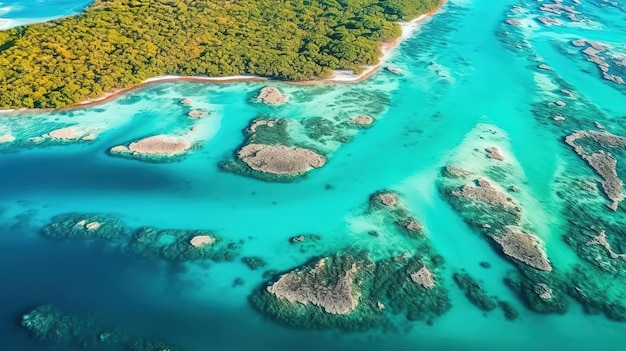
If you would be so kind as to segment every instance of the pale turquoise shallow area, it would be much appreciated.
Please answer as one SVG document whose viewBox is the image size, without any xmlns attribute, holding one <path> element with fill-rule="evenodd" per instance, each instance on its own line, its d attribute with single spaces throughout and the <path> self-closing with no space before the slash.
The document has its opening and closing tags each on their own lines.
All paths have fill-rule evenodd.
<svg viewBox="0 0 626 351">
<path fill-rule="evenodd" d="M 88 0 L 4 0 L 0 2 L 0 29 L 4 29 L 32 23 L 35 23 L 76 14 L 81 12 L 86 6 L 92 2 Z"/>
<path fill-rule="evenodd" d="M 442 11 L 396 49 L 389 62 L 403 70 L 402 76 L 382 70 L 364 83 L 307 87 L 276 84 L 292 97 L 286 106 L 274 108 L 251 102 L 262 83 L 211 85 L 192 83 L 165 83 L 129 93 L 113 101 L 87 109 L 38 115 L 0 115 L 0 134 L 9 129 L 18 139 L 36 136 L 54 127 L 76 123 L 103 130 L 95 142 L 77 145 L 27 149 L 0 154 L 0 296 L 0 349 L 45 350 L 44 346 L 32 341 L 18 325 L 19 315 L 38 305 L 51 303 L 73 311 L 90 311 L 137 332 L 174 342 L 187 350 L 472 350 L 608 350 L 626 342 L 626 324 L 611 322 L 601 316 L 586 316 L 575 302 L 565 316 L 529 313 L 501 279 L 512 267 L 460 218 L 438 193 L 435 184 L 440 168 L 478 124 L 498 128 L 509 138 L 500 148 L 514 156 L 522 170 L 519 186 L 535 199 L 526 206 L 536 219 L 537 234 L 547 243 L 548 254 L 555 263 L 576 261 L 573 252 L 561 242 L 562 226 L 552 188 L 563 164 L 576 160 L 561 141 L 564 135 L 532 114 L 530 105 L 545 97 L 540 70 L 520 52 L 507 49 L 496 33 L 503 31 L 503 19 L 515 1 L 451 0 Z M 74 211 L 116 214 L 131 226 L 149 225 L 164 228 L 209 229 L 233 241 L 242 240 L 242 256 L 261 256 L 272 270 L 287 271 L 317 256 L 352 248 L 365 248 L 381 258 L 395 242 L 374 243 L 361 229 L 359 219 L 370 194 L 381 189 L 395 189 L 404 195 L 417 218 L 423 223 L 435 248 L 446 258 L 445 285 L 450 291 L 453 308 L 431 326 L 423 322 L 403 323 L 406 329 L 392 334 L 382 332 L 352 333 L 290 330 L 266 319 L 250 308 L 247 296 L 263 282 L 262 271 L 251 271 L 241 263 L 172 263 L 135 258 L 112 245 L 53 241 L 42 238 L 37 231 L 55 215 Z M 344 113 L 358 113 L 361 104 L 352 97 L 365 92 L 368 99 L 376 95 L 379 121 L 333 153 L 327 165 L 294 183 L 269 183 L 221 171 L 217 163 L 229 159 L 243 141 L 242 132 L 257 115 L 298 119 Z M 564 55 L 561 49 L 580 36 L 624 44 L 626 13 L 614 8 L 601 9 L 584 2 L 585 13 L 601 18 L 602 27 L 524 29 L 526 41 L 579 94 L 592 102 L 618 126 L 626 115 L 626 96 L 616 86 L 602 80 L 595 67 L 579 55 Z M 198 138 L 205 141 L 202 148 L 178 163 L 155 164 L 110 157 L 106 152 L 110 147 L 158 133 L 185 133 L 191 124 L 178 100 L 188 97 L 211 114 L 199 124 Z M 480 280 L 489 293 L 511 302 L 522 314 L 518 321 L 507 322 L 499 311 L 485 314 L 470 304 L 448 276 L 462 268 Z M 288 244 L 288 237 L 313 232 L 323 237 L 319 244 L 304 254 Z M 61 16 L 73 13 L 81 4 L 68 4 Z M 493 265 L 487 270 L 478 266 L 483 260 Z M 245 284 L 233 287 L 234 279 L 241 278 Z"/>
</svg>

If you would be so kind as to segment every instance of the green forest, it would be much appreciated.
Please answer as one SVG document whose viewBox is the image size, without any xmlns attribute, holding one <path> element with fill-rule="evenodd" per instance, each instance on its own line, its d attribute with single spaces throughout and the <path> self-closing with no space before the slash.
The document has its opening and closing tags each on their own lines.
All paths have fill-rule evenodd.
<svg viewBox="0 0 626 351">
<path fill-rule="evenodd" d="M 396 21 L 411 19 L 437 6 L 440 0 L 96 0 L 84 13 L 76 16 L 0 31 L 0 108 L 59 108 L 102 95 L 106 92 L 135 85 L 148 78 L 167 74 L 219 76 L 250 74 L 285 80 L 302 80 L 327 77 L 333 69 L 359 69 L 363 65 L 375 64 L 380 56 L 380 43 L 399 37 L 401 30 Z"/>
</svg>

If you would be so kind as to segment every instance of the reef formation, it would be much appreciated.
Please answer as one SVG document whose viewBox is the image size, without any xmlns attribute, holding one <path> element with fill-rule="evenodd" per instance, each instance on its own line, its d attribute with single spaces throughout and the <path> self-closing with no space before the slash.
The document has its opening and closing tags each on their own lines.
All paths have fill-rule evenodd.
<svg viewBox="0 0 626 351">
<path fill-rule="evenodd" d="M 411 320 L 425 320 L 432 324 L 434 319 L 447 311 L 451 306 L 446 290 L 438 280 L 437 276 L 438 262 L 425 261 L 420 252 L 415 257 L 405 257 L 374 262 L 363 252 L 338 254 L 314 260 L 310 263 L 279 276 L 277 280 L 257 290 L 251 297 L 252 305 L 274 320 L 293 327 L 306 328 L 337 328 L 347 330 L 363 330 L 372 328 L 391 327 L 392 321 L 387 313 L 402 314 Z"/>
<path fill-rule="evenodd" d="M 151 227 L 142 227 L 135 230 L 128 227 L 118 218 L 113 215 L 105 214 L 81 213 L 70 213 L 56 216 L 51 219 L 52 222 L 42 228 L 41 233 L 46 236 L 56 239 L 83 240 L 103 240 L 117 246 L 124 250 L 140 256 L 162 259 L 170 261 L 186 261 L 206 259 L 216 261 L 232 261 L 238 256 L 238 244 L 225 241 L 211 231 L 203 230 L 159 229 Z"/>
<path fill-rule="evenodd" d="M 21 319 L 21 325 L 36 339 L 57 345 L 61 347 L 77 347 L 89 350 L 109 350 L 113 349 L 135 351 L 173 351 L 178 350 L 174 346 L 155 340 L 135 336 L 125 331 L 113 326 L 92 314 L 83 314 L 66 312 L 52 305 L 42 305 L 23 315 Z"/>
</svg>

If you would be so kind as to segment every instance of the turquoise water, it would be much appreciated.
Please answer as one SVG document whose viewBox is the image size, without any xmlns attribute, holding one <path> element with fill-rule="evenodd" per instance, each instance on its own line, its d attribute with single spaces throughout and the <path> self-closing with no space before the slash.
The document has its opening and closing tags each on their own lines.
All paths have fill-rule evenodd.
<svg viewBox="0 0 626 351">
<path fill-rule="evenodd" d="M 32 23 L 35 23 L 80 13 L 92 1 L 86 0 L 4 0 L 0 2 L 0 29 L 4 29 Z"/>
<path fill-rule="evenodd" d="M 164 83 L 129 93 L 105 104 L 79 110 L 40 114 L 0 115 L 0 136 L 9 132 L 17 141 L 0 145 L 0 277 L 2 281 L 0 317 L 0 349 L 43 350 L 50 347 L 34 340 L 19 325 L 20 316 L 38 305 L 53 304 L 68 311 L 94 313 L 137 334 L 156 337 L 176 344 L 185 350 L 287 350 L 292 348 L 346 350 L 549 350 L 607 350 L 626 341 L 626 324 L 607 320 L 603 315 L 587 315 L 573 299 L 567 315 L 543 315 L 529 311 L 519 298 L 501 279 L 516 268 L 464 222 L 436 189 L 441 167 L 452 162 L 481 173 L 488 165 L 479 150 L 496 145 L 506 157 L 507 181 L 514 182 L 527 223 L 545 243 L 548 256 L 561 273 L 581 260 L 561 238 L 567 231 L 556 192 L 562 179 L 575 175 L 596 182 L 600 180 L 561 140 L 574 129 L 593 129 L 597 120 L 615 134 L 626 135 L 621 124 L 626 112 L 625 88 L 603 80 L 598 69 L 568 42 L 577 38 L 595 39 L 612 45 L 611 55 L 626 54 L 626 12 L 617 7 L 598 7 L 589 0 L 577 7 L 587 21 L 549 28 L 537 23 L 538 4 L 527 4 L 515 16 L 532 26 L 516 28 L 503 23 L 515 1 L 484 1 L 452 0 L 414 35 L 395 49 L 389 62 L 403 70 L 402 76 L 382 70 L 362 84 L 303 86 L 274 83 L 291 98 L 282 107 L 270 107 L 251 101 L 263 83 L 210 85 L 195 83 Z M 70 212 L 113 213 L 131 227 L 149 226 L 177 229 L 208 229 L 229 240 L 240 242 L 240 256 L 260 256 L 267 262 L 266 268 L 285 272 L 314 258 L 351 248 L 365 248 L 379 258 L 406 249 L 404 241 L 391 237 L 376 242 L 366 231 L 385 230 L 379 221 L 364 214 L 369 195 L 381 189 L 394 189 L 403 195 L 410 209 L 423 225 L 431 243 L 447 261 L 441 275 L 454 307 L 431 326 L 423 322 L 402 321 L 400 332 L 297 331 L 272 322 L 251 308 L 247 297 L 268 279 L 239 262 L 198 261 L 181 263 L 139 258 L 107 242 L 56 241 L 41 236 L 38 231 L 56 215 Z M 367 113 L 378 119 L 371 128 L 358 131 L 350 142 L 319 144 L 331 155 L 325 166 L 292 183 L 271 183 L 223 171 L 217 165 L 230 159 L 244 141 L 243 130 L 258 116 L 288 118 L 299 122 L 314 117 L 343 117 Z M 179 162 L 154 164 L 108 156 L 107 149 L 155 134 L 188 135 L 203 145 Z M 500 311 L 484 313 L 469 303 L 450 277 L 462 268 L 479 280 L 489 294 L 510 302 L 521 314 L 516 321 L 506 321 Z M 97 131 L 97 140 L 67 145 L 34 145 L 27 140 L 70 124 Z M 594 112 L 568 115 L 561 125 L 548 115 L 533 114 L 534 105 L 554 102 L 564 84 L 577 95 L 565 102 Z M 321 240 L 303 252 L 289 243 L 289 238 L 310 232 L 321 236 Z M 190 97 L 193 107 L 209 110 L 209 118 L 192 122 L 186 115 L 188 109 L 178 102 Z M 44 18 L 72 14 L 85 4 L 75 3 L 31 17 Z M 620 221 L 619 214 L 605 214 L 611 220 Z M 544 61 L 553 71 L 536 68 Z M 478 265 L 482 261 L 491 263 L 489 270 Z M 233 286 L 238 277 L 244 284 Z"/>
</svg>

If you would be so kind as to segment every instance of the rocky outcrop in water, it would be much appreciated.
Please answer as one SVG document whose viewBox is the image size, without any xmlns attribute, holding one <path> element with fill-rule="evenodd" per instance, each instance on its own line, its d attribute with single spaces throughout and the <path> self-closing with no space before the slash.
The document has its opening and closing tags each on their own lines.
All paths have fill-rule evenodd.
<svg viewBox="0 0 626 351">
<path fill-rule="evenodd" d="M 360 126 L 367 126 L 371 125 L 374 121 L 374 119 L 370 116 L 364 115 L 360 115 L 362 116 L 358 116 L 351 119 L 352 123 L 353 123 Z"/>
<path fill-rule="evenodd" d="M 268 105 L 279 105 L 287 102 L 288 98 L 285 94 L 284 96 L 279 89 L 275 87 L 268 86 L 261 89 L 257 97 L 257 99 Z"/>
<path fill-rule="evenodd" d="M 355 263 L 346 271 L 336 278 L 335 284 L 329 284 L 326 279 L 325 274 L 327 273 L 325 259 L 320 259 L 313 268 L 309 269 L 293 271 L 283 275 L 277 281 L 267 288 L 268 292 L 281 299 L 285 299 L 292 303 L 297 302 L 302 304 L 306 304 L 310 303 L 316 306 L 323 308 L 326 313 L 335 314 L 345 314 L 354 311 L 357 306 L 357 300 L 355 296 L 357 293 L 354 289 L 354 281 L 357 271 L 357 264 Z"/>
<path fill-rule="evenodd" d="M 435 283 L 432 272 L 425 266 L 415 272 L 410 274 L 410 277 L 413 282 L 422 286 L 427 289 L 431 289 L 431 288 L 435 287 Z"/>
<path fill-rule="evenodd" d="M 184 136 L 160 135 L 155 135 L 132 142 L 128 145 L 118 145 L 109 149 L 109 155 L 148 162 L 161 163 L 179 161 L 190 152 L 199 146 L 194 144 Z"/>
<path fill-rule="evenodd" d="M 620 137 L 604 131 L 599 131 L 589 130 L 587 131 L 578 131 L 573 133 L 565 138 L 565 143 L 572 147 L 577 154 L 599 175 L 603 178 L 601 184 L 605 195 L 613 202 L 607 207 L 615 211 L 624 198 L 623 189 L 623 183 L 617 173 L 617 161 L 611 154 L 601 150 L 596 152 L 588 151 L 576 142 L 580 140 L 592 140 L 604 148 L 626 148 L 626 138 Z"/>
<path fill-rule="evenodd" d="M 286 325 L 307 328 L 335 328 L 351 330 L 361 330 L 389 326 L 392 322 L 388 314 L 404 314 L 410 320 L 431 320 L 447 311 L 450 307 L 446 289 L 433 283 L 435 274 L 432 269 L 424 270 L 426 260 L 434 269 L 439 265 L 435 262 L 430 261 L 428 254 L 420 258 L 410 257 L 373 262 L 363 253 L 344 253 L 323 258 L 281 275 L 276 281 L 255 292 L 251 298 L 252 305 L 265 314 Z"/>
<path fill-rule="evenodd" d="M 541 243 L 536 236 L 522 231 L 518 228 L 512 227 L 508 227 L 506 232 L 502 235 L 494 235 L 493 238 L 502 248 L 504 254 L 532 267 L 538 269 L 549 272 L 552 271 L 552 266 L 546 255 Z"/>
<path fill-rule="evenodd" d="M 314 168 L 322 167 L 326 162 L 326 158 L 306 148 L 293 148 L 281 145 L 248 144 L 241 148 L 238 152 L 239 159 L 249 166 L 253 170 L 276 175 L 284 175 L 295 176 L 305 173 Z"/>
<path fill-rule="evenodd" d="M 187 113 L 188 117 L 196 119 L 201 119 L 206 117 L 209 115 L 208 111 L 207 111 L 203 109 L 194 109 Z"/>
</svg>

